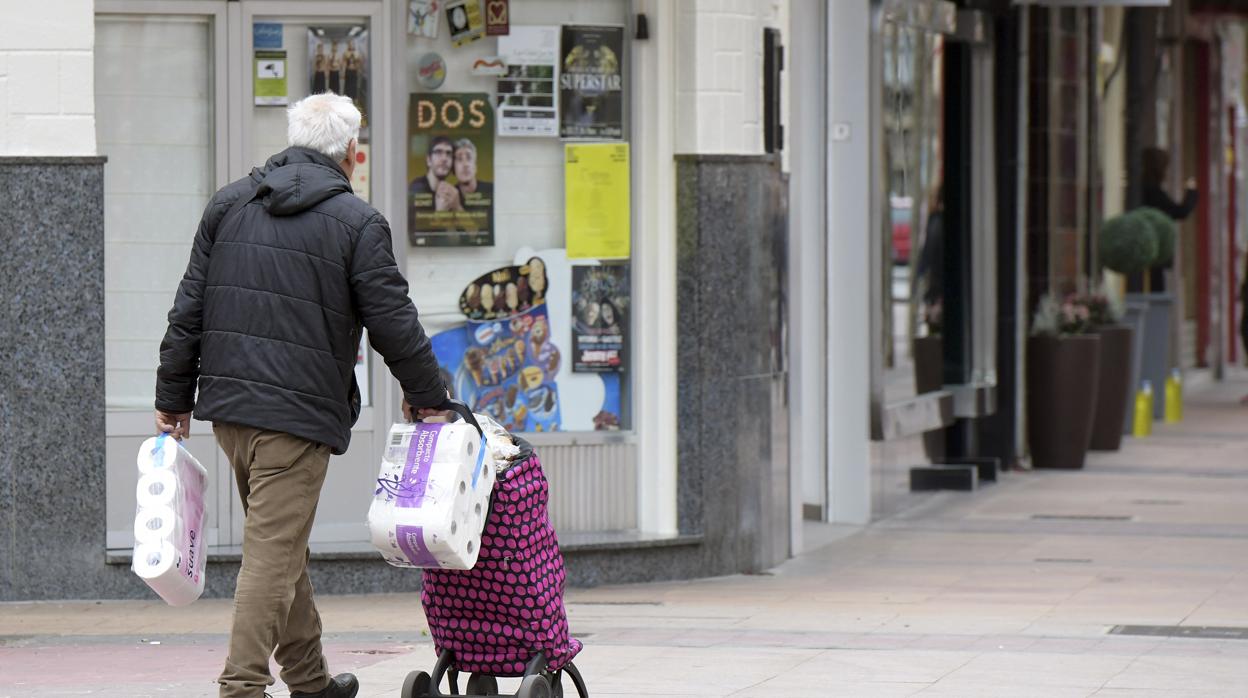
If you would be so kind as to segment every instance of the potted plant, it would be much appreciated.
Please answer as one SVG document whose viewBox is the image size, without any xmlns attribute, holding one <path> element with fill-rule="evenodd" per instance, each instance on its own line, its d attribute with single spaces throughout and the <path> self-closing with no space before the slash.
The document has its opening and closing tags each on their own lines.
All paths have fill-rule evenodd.
<svg viewBox="0 0 1248 698">
<path fill-rule="evenodd" d="M 1124 308 L 1106 288 L 1099 292 L 1078 297 L 1073 302 L 1086 309 L 1089 328 L 1100 336 L 1099 382 L 1090 445 L 1091 450 L 1119 450 L 1123 433 L 1123 424 L 1128 403 L 1128 394 L 1132 392 L 1132 366 L 1133 332 L 1130 326 L 1123 324 Z"/>
<path fill-rule="evenodd" d="M 1033 466 L 1037 468 L 1082 468 L 1090 442 L 1099 384 L 1100 336 L 1090 332 L 1090 313 L 1086 307 L 1075 303 L 1073 297 L 1061 303 L 1046 295 L 1041 301 L 1034 319 L 1029 340 L 1026 372 L 1028 437 Z"/>
<path fill-rule="evenodd" d="M 1174 221 L 1157 209 L 1142 207 L 1107 221 L 1103 224 L 1098 244 L 1101 261 L 1105 267 L 1123 274 L 1146 274 L 1150 269 L 1167 266 L 1173 260 L 1176 242 L 1176 230 Z M 1175 295 L 1153 288 L 1153 292 L 1128 294 L 1126 300 L 1146 306 L 1141 342 L 1142 354 L 1139 359 L 1140 377 L 1151 380 L 1154 385 L 1163 385 L 1170 371 L 1171 325 L 1175 302 Z M 1164 406 L 1157 400 L 1154 419 L 1162 419 Z M 1132 391 L 1139 385 L 1131 385 Z"/>
<path fill-rule="evenodd" d="M 1143 272 L 1152 267 L 1158 255 L 1159 243 L 1158 234 L 1149 217 L 1133 213 L 1116 216 L 1105 221 L 1102 225 L 1098 240 L 1098 252 L 1102 265 L 1116 272 L 1127 275 Z"/>
</svg>

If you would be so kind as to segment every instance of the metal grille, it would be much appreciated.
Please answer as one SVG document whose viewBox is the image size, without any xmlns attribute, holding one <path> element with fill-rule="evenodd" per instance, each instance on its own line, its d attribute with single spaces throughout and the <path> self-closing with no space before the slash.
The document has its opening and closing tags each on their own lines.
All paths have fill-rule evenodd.
<svg viewBox="0 0 1248 698">
<path fill-rule="evenodd" d="M 635 445 L 628 443 L 608 443 L 595 445 L 539 445 L 538 449 L 546 475 L 550 483 L 550 514 L 556 530 L 561 533 L 633 530 L 637 528 L 637 470 Z"/>
<path fill-rule="evenodd" d="M 1216 626 L 1161 626 L 1139 625 L 1118 625 L 1109 630 L 1110 634 L 1163 637 L 1176 637 L 1198 639 L 1248 640 L 1248 627 Z"/>
</svg>

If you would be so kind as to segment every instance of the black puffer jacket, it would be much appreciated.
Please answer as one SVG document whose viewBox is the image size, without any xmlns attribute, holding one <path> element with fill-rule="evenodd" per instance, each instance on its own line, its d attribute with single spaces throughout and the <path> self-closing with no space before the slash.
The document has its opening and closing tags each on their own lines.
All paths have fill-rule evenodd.
<svg viewBox="0 0 1248 698">
<path fill-rule="evenodd" d="M 446 396 L 438 365 L 393 255 L 389 225 L 377 211 L 352 193 L 346 174 L 328 157 L 304 148 L 291 148 L 271 158 L 262 169 L 221 189 L 209 202 L 195 238 L 190 260 L 169 315 L 169 326 L 161 346 L 155 406 L 171 414 L 192 411 L 199 420 L 226 422 L 285 432 L 330 446 L 337 455 L 346 451 L 361 405 L 353 370 L 361 331 L 366 326 L 371 345 L 382 355 L 413 407 L 437 406 Z M 224 220 L 239 197 L 250 197 L 255 190 L 255 198 Z"/>
</svg>

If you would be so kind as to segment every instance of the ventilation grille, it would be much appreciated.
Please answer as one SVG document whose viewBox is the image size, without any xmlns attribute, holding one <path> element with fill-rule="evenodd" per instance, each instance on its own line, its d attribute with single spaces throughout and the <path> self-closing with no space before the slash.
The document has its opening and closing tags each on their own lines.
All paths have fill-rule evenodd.
<svg viewBox="0 0 1248 698">
<path fill-rule="evenodd" d="M 611 443 L 596 445 L 539 445 L 538 450 L 550 487 L 549 512 L 556 530 L 562 533 L 616 531 L 637 529 L 637 473 L 635 445 L 628 443 Z"/>
</svg>

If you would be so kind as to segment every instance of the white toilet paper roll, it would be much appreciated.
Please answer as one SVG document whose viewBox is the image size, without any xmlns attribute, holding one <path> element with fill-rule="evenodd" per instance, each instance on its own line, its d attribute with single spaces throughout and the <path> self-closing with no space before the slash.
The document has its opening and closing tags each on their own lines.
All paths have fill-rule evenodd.
<svg viewBox="0 0 1248 698">
<path fill-rule="evenodd" d="M 188 579 L 179 568 L 179 557 L 173 545 L 167 542 L 152 544 L 140 544 L 134 549 L 133 571 L 141 578 L 163 599 L 172 606 L 184 606 L 194 601 L 202 594 L 204 577 L 200 574 L 198 584 Z"/>
<path fill-rule="evenodd" d="M 176 462 L 178 455 L 177 441 L 170 436 L 162 435 L 147 439 L 141 446 L 137 455 L 137 466 L 141 473 L 146 474 L 155 470 L 171 468 Z"/>
<path fill-rule="evenodd" d="M 173 541 L 177 528 L 177 515 L 171 506 L 158 506 L 156 507 L 140 509 L 136 516 L 134 534 L 137 543 L 145 543 L 157 545 Z"/>
<path fill-rule="evenodd" d="M 173 470 L 158 469 L 140 476 L 136 490 L 136 500 L 140 508 L 152 508 L 162 506 L 171 506 L 177 493 L 178 480 Z"/>
</svg>

